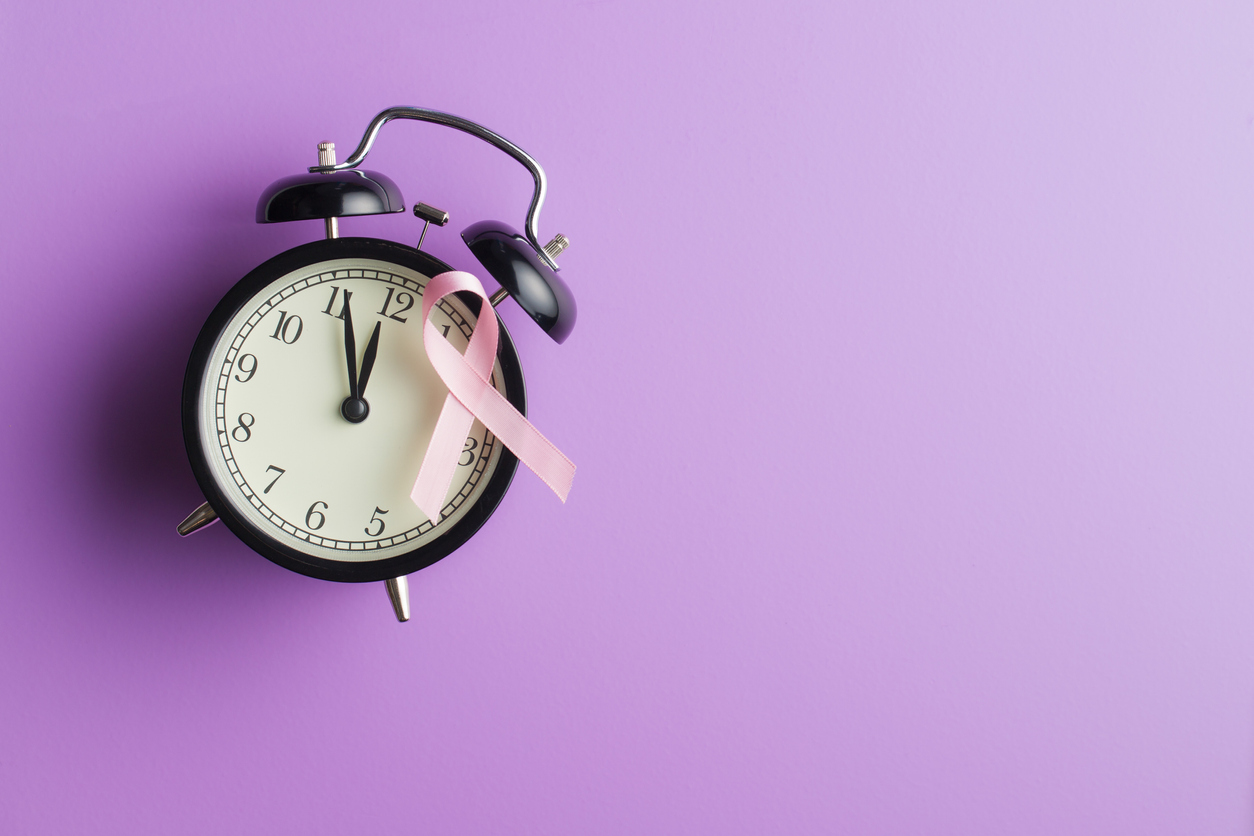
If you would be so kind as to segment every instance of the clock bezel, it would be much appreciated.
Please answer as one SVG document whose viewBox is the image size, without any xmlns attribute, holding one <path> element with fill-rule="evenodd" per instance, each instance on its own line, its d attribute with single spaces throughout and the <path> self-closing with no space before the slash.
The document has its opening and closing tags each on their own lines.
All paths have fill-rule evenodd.
<svg viewBox="0 0 1254 836">
<path fill-rule="evenodd" d="M 377 561 L 335 561 L 306 554 L 275 538 L 237 513 L 215 478 L 202 443 L 200 398 L 213 349 L 236 314 L 272 282 L 292 272 L 324 262 L 347 258 L 371 259 L 396 264 L 430 277 L 454 269 L 432 255 L 398 243 L 375 238 L 331 238 L 300 245 L 273 257 L 249 272 L 227 292 L 206 320 L 193 347 L 184 380 L 182 399 L 182 423 L 185 445 L 194 475 L 207 501 L 225 525 L 250 548 L 280 566 L 313 578 L 342 582 L 373 582 L 407 575 L 431 565 L 455 551 L 475 534 L 498 507 L 516 472 L 518 460 L 507 448 L 501 448 L 500 459 L 481 496 L 447 532 L 403 554 Z M 516 348 L 503 322 L 498 321 L 500 328 L 497 356 L 508 401 L 522 414 L 526 414 L 525 384 Z M 480 299 L 472 294 L 458 294 L 473 313 Z"/>
</svg>

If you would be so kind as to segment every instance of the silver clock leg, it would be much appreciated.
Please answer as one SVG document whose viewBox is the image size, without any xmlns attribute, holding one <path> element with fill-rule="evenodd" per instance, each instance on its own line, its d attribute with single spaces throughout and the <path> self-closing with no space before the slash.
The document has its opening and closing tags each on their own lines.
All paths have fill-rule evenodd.
<svg viewBox="0 0 1254 836">
<path fill-rule="evenodd" d="M 388 596 L 396 616 L 399 622 L 405 622 L 409 620 L 410 616 L 409 593 L 407 577 L 402 576 L 397 578 L 385 580 L 385 584 Z"/>
<path fill-rule="evenodd" d="M 177 526 L 177 532 L 182 536 L 186 536 L 217 521 L 219 517 L 207 501 L 191 513 L 186 519 Z"/>
</svg>

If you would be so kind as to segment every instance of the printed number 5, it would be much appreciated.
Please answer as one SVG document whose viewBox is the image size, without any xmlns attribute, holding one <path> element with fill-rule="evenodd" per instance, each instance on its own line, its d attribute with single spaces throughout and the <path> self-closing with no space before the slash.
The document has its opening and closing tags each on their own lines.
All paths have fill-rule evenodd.
<svg viewBox="0 0 1254 836">
<path fill-rule="evenodd" d="M 376 507 L 369 524 L 378 523 L 378 529 L 372 532 L 368 525 L 364 530 L 367 535 L 371 537 L 377 537 L 381 535 L 385 529 L 385 523 L 383 519 L 378 516 L 381 514 L 388 514 L 387 510 Z"/>
</svg>

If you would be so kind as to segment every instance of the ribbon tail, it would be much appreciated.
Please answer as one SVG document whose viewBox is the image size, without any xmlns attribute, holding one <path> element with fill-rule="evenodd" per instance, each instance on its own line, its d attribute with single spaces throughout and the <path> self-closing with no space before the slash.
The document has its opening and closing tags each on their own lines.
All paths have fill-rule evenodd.
<svg viewBox="0 0 1254 836">
<path fill-rule="evenodd" d="M 564 503 L 570 493 L 576 466 L 507 401 L 495 388 L 486 385 L 479 389 L 473 401 L 465 402 L 470 410 L 517 458 L 543 481 Z"/>
<path fill-rule="evenodd" d="M 434 523 L 438 524 L 448 491 L 453 480 L 464 443 L 472 428 L 474 416 L 450 393 L 446 398 L 410 497 L 420 510 Z"/>
</svg>

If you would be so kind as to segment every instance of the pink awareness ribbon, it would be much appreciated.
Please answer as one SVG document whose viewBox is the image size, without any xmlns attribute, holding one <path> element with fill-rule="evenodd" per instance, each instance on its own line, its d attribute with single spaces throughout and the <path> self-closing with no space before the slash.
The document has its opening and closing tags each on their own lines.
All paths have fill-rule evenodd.
<svg viewBox="0 0 1254 836">
<path fill-rule="evenodd" d="M 449 390 L 410 497 L 429 519 L 437 523 L 464 447 L 476 418 L 564 501 L 569 494 L 576 466 L 537 430 L 489 381 L 497 352 L 499 330 L 496 316 L 480 281 L 470 273 L 451 270 L 431 278 L 423 294 L 424 345 L 430 362 Z M 464 354 L 452 346 L 428 318 L 433 307 L 448 294 L 468 290 L 483 299 L 480 315 Z"/>
</svg>

